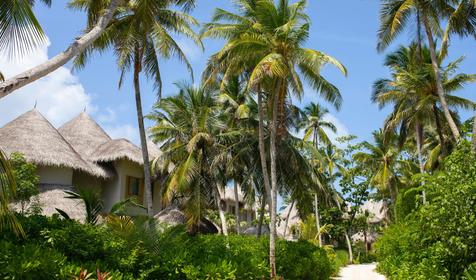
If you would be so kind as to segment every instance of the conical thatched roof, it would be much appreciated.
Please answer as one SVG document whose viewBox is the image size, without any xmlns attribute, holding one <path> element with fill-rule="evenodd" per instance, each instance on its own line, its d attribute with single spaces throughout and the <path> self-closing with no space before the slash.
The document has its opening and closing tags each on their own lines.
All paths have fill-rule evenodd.
<svg viewBox="0 0 476 280">
<path fill-rule="evenodd" d="M 128 140 L 124 139 L 115 139 L 107 142 L 99 146 L 94 153 L 91 158 L 94 162 L 107 162 L 114 161 L 122 159 L 127 159 L 133 162 L 143 165 L 142 153 L 140 149 Z"/>
<path fill-rule="evenodd" d="M 19 152 L 23 154 L 27 160 L 39 165 L 48 166 L 68 167 L 97 175 L 95 171 L 91 169 L 90 165 L 81 158 L 81 157 L 63 137 L 41 113 L 35 109 L 29 111 L 10 122 L 0 129 L 0 147 L 8 154 Z"/>
<path fill-rule="evenodd" d="M 83 112 L 73 119 L 66 123 L 61 126 L 58 130 L 63 136 L 74 148 L 83 158 L 88 159 L 96 151 L 99 146 L 111 140 L 110 136 L 87 114 Z"/>
<path fill-rule="evenodd" d="M 94 153 L 99 146 L 110 141 L 112 139 L 87 113 L 83 112 L 76 117 L 61 126 L 58 130 L 60 133 L 68 142 L 89 165 L 96 175 L 103 177 L 114 177 L 114 172 L 98 164 L 94 163 L 91 159 Z"/>
<path fill-rule="evenodd" d="M 96 150 L 91 157 L 92 160 L 96 162 L 108 162 L 123 159 L 127 159 L 138 164 L 143 165 L 143 158 L 141 149 L 129 141 L 125 139 L 114 139 L 100 145 Z M 152 160 L 156 157 L 160 155 L 160 150 L 152 142 L 148 142 L 149 160 L 153 161 Z"/>
</svg>

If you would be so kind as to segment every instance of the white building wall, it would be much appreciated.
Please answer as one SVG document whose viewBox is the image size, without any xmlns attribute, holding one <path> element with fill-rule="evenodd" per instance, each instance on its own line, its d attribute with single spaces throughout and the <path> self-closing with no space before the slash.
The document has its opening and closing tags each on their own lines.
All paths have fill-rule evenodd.
<svg viewBox="0 0 476 280">
<path fill-rule="evenodd" d="M 42 166 L 37 166 L 37 173 L 39 177 L 39 183 L 41 184 L 60 185 L 71 186 L 73 177 L 73 169 L 71 168 L 62 167 Z"/>
</svg>

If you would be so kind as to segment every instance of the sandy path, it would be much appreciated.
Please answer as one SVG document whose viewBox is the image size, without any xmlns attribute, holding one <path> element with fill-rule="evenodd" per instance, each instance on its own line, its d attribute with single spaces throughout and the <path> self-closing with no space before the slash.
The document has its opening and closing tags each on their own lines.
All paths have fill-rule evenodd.
<svg viewBox="0 0 476 280">
<path fill-rule="evenodd" d="M 342 268 L 340 273 L 336 280 L 385 280 L 385 277 L 379 274 L 375 271 L 376 265 L 377 264 L 363 264 L 359 265 L 350 265 L 346 267 Z"/>
</svg>

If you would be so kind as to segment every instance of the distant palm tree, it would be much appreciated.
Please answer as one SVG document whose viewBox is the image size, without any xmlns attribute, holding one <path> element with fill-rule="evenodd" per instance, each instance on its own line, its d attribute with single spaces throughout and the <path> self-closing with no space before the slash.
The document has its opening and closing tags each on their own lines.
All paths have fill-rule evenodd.
<svg viewBox="0 0 476 280">
<path fill-rule="evenodd" d="M 340 91 L 320 74 L 323 66 L 330 63 L 338 67 L 345 74 L 345 68 L 335 59 L 321 52 L 302 47 L 309 36 L 310 20 L 306 13 L 306 1 L 301 0 L 291 4 L 286 0 L 280 1 L 276 4 L 273 0 L 238 0 L 240 14 L 217 9 L 212 23 L 205 25 L 204 36 L 223 38 L 228 40 L 223 49 L 211 58 L 214 65 L 224 65 L 225 69 L 215 69 L 225 75 L 225 82 L 230 74 L 240 74 L 245 71 L 249 71 L 248 88 L 257 92 L 260 111 L 260 150 L 263 172 L 266 182 L 268 174 L 265 154 L 262 100 L 263 91 L 269 94 L 269 104 L 267 112 L 269 117 L 270 141 L 270 184 L 265 183 L 270 204 L 270 277 L 275 280 L 276 274 L 275 245 L 276 231 L 276 213 L 278 182 L 277 163 L 277 142 L 285 135 L 286 125 L 286 101 L 292 91 L 299 99 L 304 93 L 301 77 L 305 77 L 309 84 L 326 99 L 339 106 L 341 101 Z"/>
<path fill-rule="evenodd" d="M 330 145 L 332 144 L 329 138 L 325 129 L 327 129 L 335 133 L 338 132 L 334 124 L 325 120 L 324 119 L 325 115 L 329 113 L 328 109 L 323 107 L 319 104 L 312 103 L 304 108 L 305 118 L 303 125 L 305 134 L 303 138 L 304 141 L 308 141 L 312 136 L 312 142 L 316 149 L 319 150 L 319 141 L 326 145 Z M 314 195 L 314 200 L 315 218 L 316 226 L 318 237 L 318 242 L 319 246 L 322 246 L 322 238 L 320 225 L 319 208 L 319 200 L 317 191 Z"/>
<path fill-rule="evenodd" d="M 110 47 L 114 48 L 117 59 L 117 63 L 121 71 L 119 82 L 121 88 L 125 73 L 132 70 L 138 122 L 144 167 L 145 198 L 148 214 L 153 216 L 152 188 L 150 170 L 150 162 L 147 144 L 147 138 L 144 125 L 144 116 L 142 107 L 140 81 L 140 74 L 145 73 L 146 77 L 152 79 L 159 98 L 161 97 L 162 79 L 159 63 L 159 57 L 167 58 L 175 56 L 185 63 L 191 76 L 192 72 L 191 66 L 181 48 L 172 37 L 170 33 L 177 33 L 193 39 L 195 43 L 201 46 L 201 42 L 192 29 L 191 25 L 197 25 L 196 20 L 187 14 L 170 9 L 171 1 L 153 0 L 155 1 L 127 1 L 119 7 L 113 21 L 106 29 L 103 35 L 91 45 L 80 55 L 75 60 L 75 67 L 83 67 L 93 51 L 103 51 Z M 79 6 L 88 5 L 88 11 L 94 11 L 94 2 L 74 1 Z"/>
<path fill-rule="evenodd" d="M 16 192 L 16 182 L 12 172 L 12 168 L 8 159 L 2 150 L 0 150 L 0 228 L 7 227 L 11 229 L 18 235 L 24 237 L 25 235 L 23 229 L 10 209 L 8 205 L 12 202 Z"/>
<path fill-rule="evenodd" d="M 220 142 L 221 132 L 225 130 L 226 126 L 217 98 L 217 91 L 202 87 L 196 88 L 187 84 L 177 84 L 179 91 L 179 95 L 163 99 L 157 103 L 154 113 L 149 117 L 156 123 L 151 129 L 152 136 L 155 141 L 164 143 L 162 147 L 164 160 L 172 162 L 175 166 L 165 187 L 165 198 L 170 201 L 174 194 L 182 194 L 185 198 L 185 212 L 189 218 L 188 225 L 195 225 L 200 221 L 206 208 L 214 203 L 218 209 L 222 225 L 222 232 L 226 235 L 228 231 L 223 208 L 220 199 L 220 194 L 223 190 L 224 185 L 219 184 L 223 181 L 223 171 L 213 167 L 213 163 L 217 154 L 224 148 Z"/>
<path fill-rule="evenodd" d="M 328 109 L 319 104 L 312 103 L 304 108 L 304 112 L 306 116 L 303 124 L 304 128 L 304 140 L 307 141 L 312 137 L 312 141 L 318 149 L 320 142 L 326 145 L 332 144 L 327 134 L 326 129 L 331 132 L 336 133 L 337 129 L 335 125 L 331 122 L 324 119 L 325 116 L 329 113 Z"/>
<path fill-rule="evenodd" d="M 353 158 L 364 165 L 371 170 L 371 177 L 370 182 L 373 186 L 377 187 L 380 192 L 384 193 L 389 193 L 396 212 L 395 204 L 398 192 L 396 167 L 401 162 L 398 158 L 399 153 L 398 146 L 396 143 L 396 136 L 386 133 L 381 130 L 373 132 L 374 144 L 366 141 L 361 144 L 366 151 L 357 152 L 353 157 Z"/>
<path fill-rule="evenodd" d="M 436 92 L 439 98 L 443 112 L 454 138 L 459 142 L 460 136 L 460 132 L 452 116 L 448 106 L 442 81 L 442 76 L 440 71 L 437 51 L 435 39 L 435 35 L 441 34 L 440 29 L 440 22 L 451 17 L 452 14 L 456 12 L 456 7 L 452 4 L 456 1 L 436 0 L 437 1 L 416 0 L 385 0 L 382 4 L 380 15 L 380 29 L 378 35 L 378 49 L 383 50 L 394 40 L 409 23 L 409 21 L 413 16 L 416 25 L 424 28 L 427 38 L 429 47 L 430 57 L 436 83 Z M 474 21 L 471 21 L 471 17 L 467 17 L 465 21 L 461 21 L 452 26 L 474 26 Z"/>
</svg>

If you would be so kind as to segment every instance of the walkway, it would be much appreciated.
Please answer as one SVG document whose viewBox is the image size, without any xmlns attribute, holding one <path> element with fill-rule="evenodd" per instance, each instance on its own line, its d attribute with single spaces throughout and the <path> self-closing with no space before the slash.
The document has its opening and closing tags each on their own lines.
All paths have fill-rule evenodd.
<svg viewBox="0 0 476 280">
<path fill-rule="evenodd" d="M 341 270 L 339 277 L 336 278 L 336 280 L 385 280 L 385 277 L 381 275 L 375 271 L 376 265 L 377 264 L 361 264 L 359 265 L 350 265 L 343 268 Z"/>
</svg>

